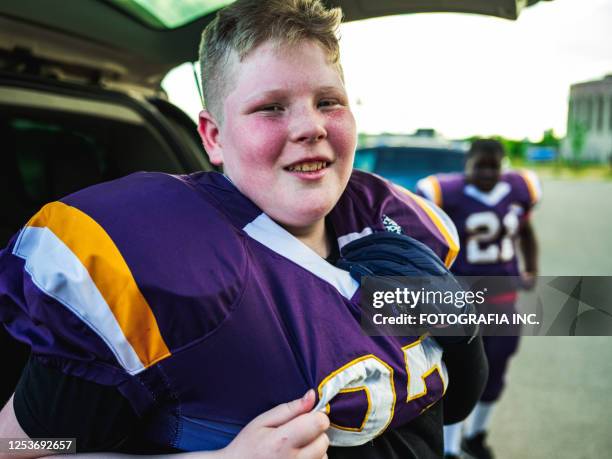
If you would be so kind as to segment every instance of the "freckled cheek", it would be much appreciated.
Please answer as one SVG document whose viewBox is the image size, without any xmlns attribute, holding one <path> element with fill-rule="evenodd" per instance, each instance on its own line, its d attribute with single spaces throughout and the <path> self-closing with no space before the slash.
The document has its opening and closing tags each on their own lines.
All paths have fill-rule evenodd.
<svg viewBox="0 0 612 459">
<path fill-rule="evenodd" d="M 338 112 L 330 115 L 327 127 L 329 141 L 334 149 L 335 153 L 343 158 L 352 157 L 356 144 L 356 126 L 354 118 L 350 111 Z"/>
<path fill-rule="evenodd" d="M 241 138 L 241 148 L 244 160 L 254 161 L 259 164 L 266 163 L 274 163 L 281 154 L 286 141 L 286 128 L 279 122 L 262 119 L 254 121 L 243 127 Z"/>
</svg>

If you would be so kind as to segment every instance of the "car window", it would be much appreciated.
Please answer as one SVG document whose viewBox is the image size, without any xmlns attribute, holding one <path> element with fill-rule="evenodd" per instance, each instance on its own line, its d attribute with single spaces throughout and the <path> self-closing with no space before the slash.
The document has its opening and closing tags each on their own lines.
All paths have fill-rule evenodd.
<svg viewBox="0 0 612 459">
<path fill-rule="evenodd" d="M 437 170 L 441 172 L 449 172 L 461 170 L 463 165 L 463 153 L 461 152 L 421 148 L 400 148 L 394 149 L 388 148 L 379 150 L 376 166 L 376 170 L 383 171 L 388 173 L 399 169 L 407 171 L 412 169 L 429 170 Z"/>
<path fill-rule="evenodd" d="M 116 5 L 145 23 L 150 26 L 162 29 L 166 28 L 170 29 L 179 27 L 219 9 L 231 3 L 236 0 L 202 0 L 192 1 L 170 2 L 166 0 L 110 0 Z"/>
<path fill-rule="evenodd" d="M 382 147 L 364 148 L 356 150 L 354 168 L 375 173 L 409 189 L 413 189 L 418 180 L 434 172 L 441 173 L 459 172 L 463 170 L 465 158 L 465 153 L 461 150 L 438 148 L 406 147 Z"/>
<path fill-rule="evenodd" d="M 0 172 L 0 238 L 3 246 L 19 227 L 44 204 L 93 184 L 117 178 L 144 169 L 179 173 L 184 172 L 181 166 L 169 152 L 168 147 L 163 140 L 148 129 L 145 123 L 140 124 L 62 111 L 49 112 L 14 108 L 11 114 L 0 117 L 0 130 L 3 139 L 2 164 Z"/>
</svg>

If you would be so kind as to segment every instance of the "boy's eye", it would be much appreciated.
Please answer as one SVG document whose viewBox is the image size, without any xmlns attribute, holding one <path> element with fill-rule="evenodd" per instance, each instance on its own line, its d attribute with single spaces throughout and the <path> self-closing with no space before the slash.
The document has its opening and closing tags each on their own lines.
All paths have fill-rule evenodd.
<svg viewBox="0 0 612 459">
<path fill-rule="evenodd" d="M 274 113 L 280 113 L 283 109 L 284 108 L 280 105 L 276 104 L 269 104 L 271 105 L 266 105 L 261 107 L 259 110 L 260 111 Z"/>
<path fill-rule="evenodd" d="M 319 107 L 323 107 L 323 108 L 336 106 L 340 104 L 340 103 L 338 100 L 334 99 L 324 99 L 318 102 Z"/>
</svg>

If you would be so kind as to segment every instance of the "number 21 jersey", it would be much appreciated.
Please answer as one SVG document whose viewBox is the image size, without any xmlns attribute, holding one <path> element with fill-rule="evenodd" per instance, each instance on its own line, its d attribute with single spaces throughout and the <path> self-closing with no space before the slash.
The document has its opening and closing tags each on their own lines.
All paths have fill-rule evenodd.
<svg viewBox="0 0 612 459">
<path fill-rule="evenodd" d="M 521 226 L 527 222 L 531 210 L 541 198 L 541 187 L 536 175 L 530 171 L 507 171 L 502 174 L 498 183 L 488 192 L 483 192 L 467 181 L 464 174 L 443 174 L 426 177 L 417 183 L 417 192 L 434 202 L 445 211 L 456 226 L 462 248 L 452 269 L 455 274 L 466 276 L 519 276 L 515 244 Z"/>
</svg>

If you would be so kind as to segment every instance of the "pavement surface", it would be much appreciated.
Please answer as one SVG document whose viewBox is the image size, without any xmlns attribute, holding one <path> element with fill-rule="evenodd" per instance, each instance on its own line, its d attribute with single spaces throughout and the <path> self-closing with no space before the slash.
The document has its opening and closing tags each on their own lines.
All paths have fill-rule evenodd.
<svg viewBox="0 0 612 459">
<path fill-rule="evenodd" d="M 497 459 L 532 458 L 612 458 L 612 337 L 523 337 L 518 354 L 512 359 L 505 390 L 492 419 L 490 438 Z M 533 217 L 540 247 L 540 274 L 550 276 L 573 275 L 612 275 L 612 181 L 545 180 L 543 184 L 544 198 Z"/>
</svg>

